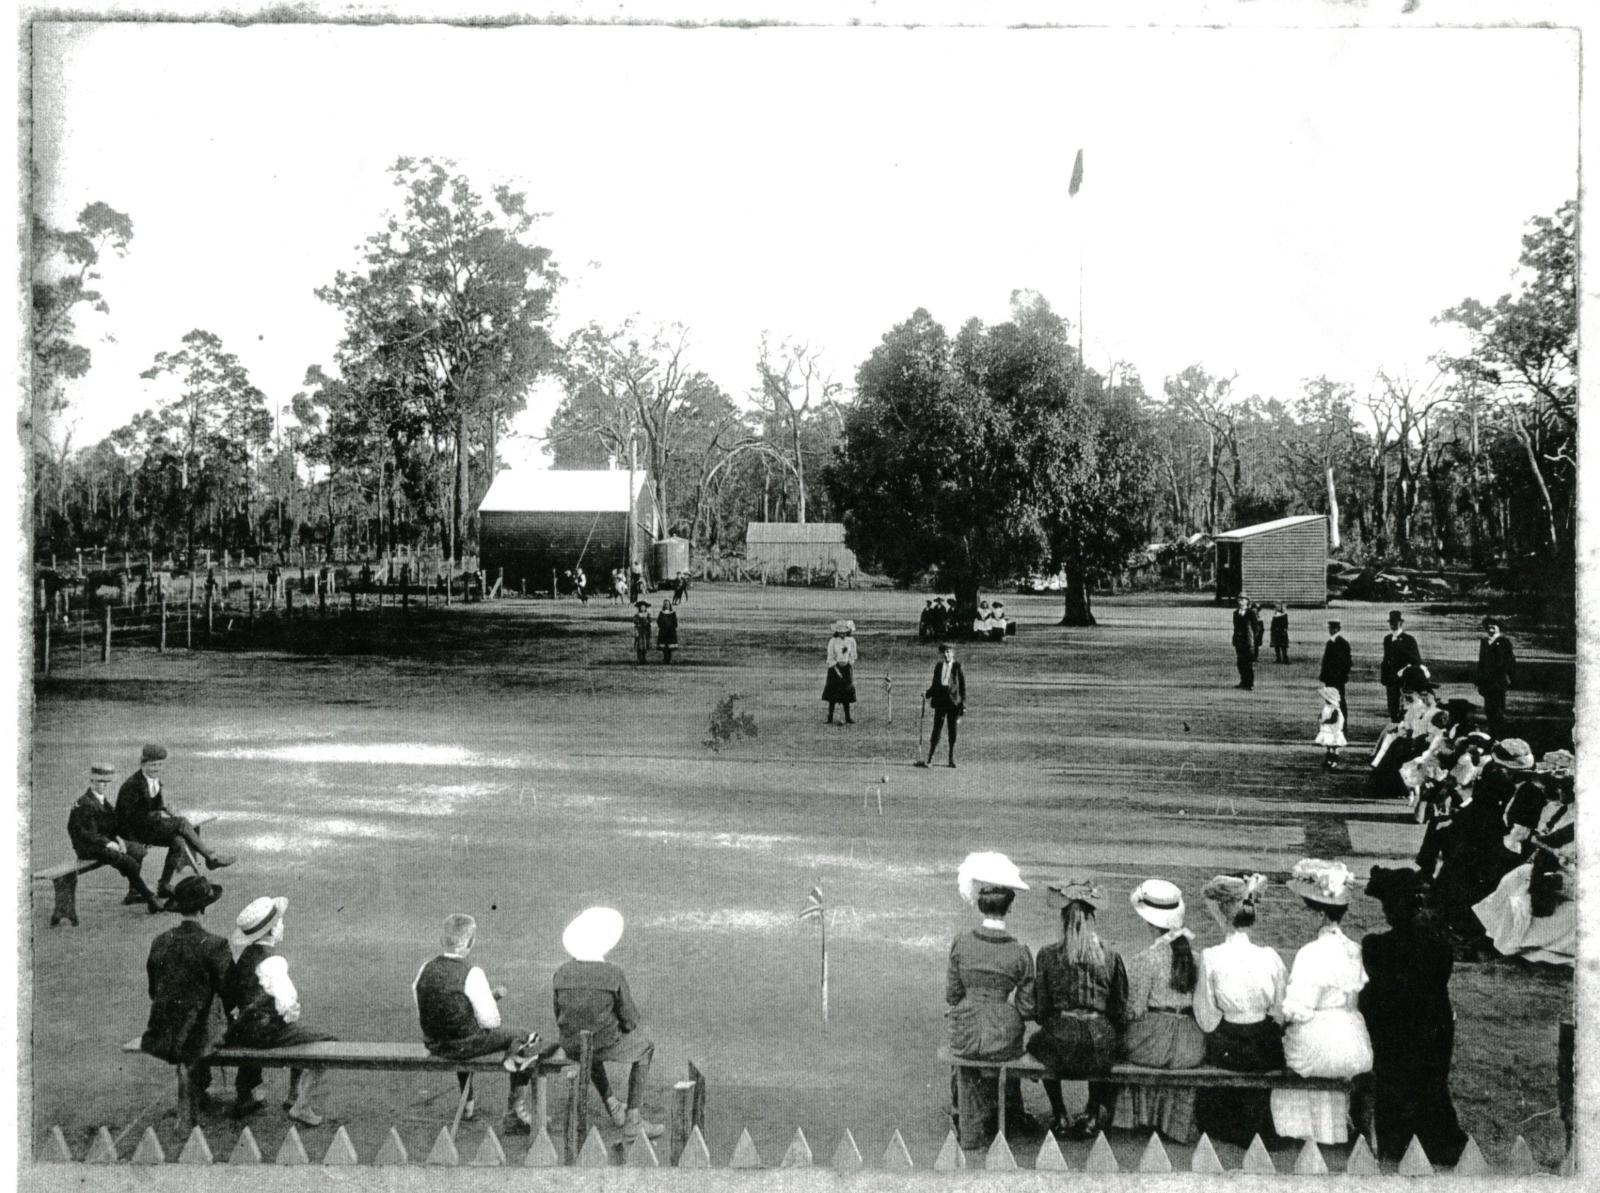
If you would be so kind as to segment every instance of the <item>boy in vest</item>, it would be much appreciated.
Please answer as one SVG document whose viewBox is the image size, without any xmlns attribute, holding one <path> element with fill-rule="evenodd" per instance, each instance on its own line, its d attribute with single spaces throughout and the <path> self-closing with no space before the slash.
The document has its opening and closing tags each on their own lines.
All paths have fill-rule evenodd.
<svg viewBox="0 0 1600 1193">
<path fill-rule="evenodd" d="M 451 914 L 445 921 L 441 940 L 445 951 L 421 967 L 412 986 L 425 1046 L 431 1054 L 454 1060 L 465 1060 L 504 1050 L 506 1068 L 511 1072 L 504 1134 L 531 1134 L 532 1115 L 524 1095 L 532 1079 L 540 1034 L 502 1028 L 497 1001 L 505 996 L 505 987 L 490 988 L 483 969 L 466 961 L 475 941 L 476 921 L 466 914 Z M 471 1119 L 475 1113 L 475 1099 L 471 1085 L 471 1072 L 456 1073 L 464 1104 L 462 1118 Z"/>
<path fill-rule="evenodd" d="M 626 1142 L 636 1140 L 641 1130 L 648 1138 L 659 1138 L 665 1127 L 641 1119 L 641 1104 L 654 1050 L 653 1040 L 640 1029 L 640 1018 L 622 969 L 604 960 L 623 935 L 624 917 L 612 908 L 592 907 L 579 914 L 565 929 L 561 943 L 572 959 L 562 964 L 553 975 L 554 1006 L 563 1048 L 570 1058 L 579 1055 L 581 1030 L 592 1033 L 592 1081 Z M 626 1105 L 613 1096 L 605 1068 L 607 1062 L 631 1065 Z"/>
</svg>

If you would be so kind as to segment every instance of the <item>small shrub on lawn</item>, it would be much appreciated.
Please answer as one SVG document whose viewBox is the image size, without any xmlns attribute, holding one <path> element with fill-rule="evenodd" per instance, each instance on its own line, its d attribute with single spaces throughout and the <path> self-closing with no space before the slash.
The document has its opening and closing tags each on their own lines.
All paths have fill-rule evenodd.
<svg viewBox="0 0 1600 1193">
<path fill-rule="evenodd" d="M 744 737 L 758 737 L 758 729 L 754 716 L 748 712 L 736 712 L 735 703 L 742 697 L 737 694 L 730 694 L 718 701 L 712 713 L 709 728 L 709 736 L 704 743 L 715 751 Z"/>
</svg>

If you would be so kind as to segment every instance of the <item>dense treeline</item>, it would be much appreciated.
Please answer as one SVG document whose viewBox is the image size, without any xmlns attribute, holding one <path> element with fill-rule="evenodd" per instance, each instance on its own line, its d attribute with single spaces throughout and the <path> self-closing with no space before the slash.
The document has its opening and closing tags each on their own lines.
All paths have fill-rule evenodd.
<svg viewBox="0 0 1600 1193">
<path fill-rule="evenodd" d="M 1135 545 L 1336 506 L 1347 559 L 1474 568 L 1532 560 L 1546 577 L 1571 571 L 1575 519 L 1576 383 L 1575 201 L 1529 223 L 1511 290 L 1490 302 L 1467 297 L 1435 319 L 1455 343 L 1420 375 L 1384 372 L 1372 379 L 1311 378 L 1295 394 L 1240 395 L 1227 372 L 1197 362 L 1149 392 L 1133 368 L 1084 369 L 1067 323 L 1034 295 L 1017 295 L 1010 322 L 948 334 L 924 311 L 892 330 L 847 385 L 808 342 L 762 337 L 750 373 L 733 393 L 696 364 L 691 333 L 680 326 L 586 325 L 558 339 L 554 332 L 562 277 L 523 195 L 502 187 L 485 196 L 447 163 L 402 158 L 392 169 L 397 209 L 316 295 L 340 312 L 345 330 L 328 361 L 309 365 L 299 393 L 266 396 L 219 337 L 200 327 L 154 357 L 144 375 L 162 394 L 158 404 L 87 447 L 56 431 L 70 383 L 92 367 L 74 315 L 110 311 L 100 289 L 117 256 L 136 250 L 132 219 L 97 201 L 67 230 L 34 223 L 32 403 L 26 415 L 35 553 L 86 547 L 179 554 L 201 548 L 252 552 L 309 544 L 377 554 L 403 545 L 461 555 L 474 545 L 473 512 L 501 464 L 504 438 L 535 384 L 552 382 L 562 391 L 545 447 L 555 467 L 639 466 L 655 478 L 661 525 L 712 552 L 737 549 L 749 520 L 845 520 L 873 564 L 904 580 L 933 568 L 969 584 L 1039 567 L 1065 567 L 1075 593 Z M 964 506 L 949 508 L 945 490 L 909 491 L 908 466 L 927 452 L 964 472 Z M 952 550 L 950 525 L 972 510 L 989 541 Z"/>
</svg>

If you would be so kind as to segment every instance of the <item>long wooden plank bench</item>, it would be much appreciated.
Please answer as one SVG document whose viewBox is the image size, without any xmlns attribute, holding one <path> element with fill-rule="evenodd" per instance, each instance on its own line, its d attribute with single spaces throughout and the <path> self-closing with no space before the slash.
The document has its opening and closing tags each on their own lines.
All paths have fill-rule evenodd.
<svg viewBox="0 0 1600 1193">
<path fill-rule="evenodd" d="M 76 899 L 77 876 L 103 867 L 105 863 L 97 860 L 73 858 L 32 873 L 33 880 L 50 880 L 54 886 L 54 903 L 49 924 L 52 928 L 64 921 L 79 927 Z M 218 815 L 212 813 L 190 813 L 184 815 L 197 828 L 215 821 Z"/>
<path fill-rule="evenodd" d="M 1351 1093 L 1351 1112 L 1358 1129 L 1376 1153 L 1377 1143 L 1371 1094 L 1371 1074 L 1363 1074 L 1351 1079 L 1302 1076 L 1289 1070 L 1244 1072 L 1213 1067 L 1166 1069 L 1118 1063 L 1092 1079 L 1110 1084 L 1174 1088 L 1218 1089 L 1316 1090 Z M 993 1071 L 999 1076 L 1000 1122 L 1005 1122 L 1005 1082 L 1008 1077 L 1039 1081 L 1056 1079 L 1036 1058 L 1026 1055 L 1006 1061 L 973 1060 L 954 1056 L 947 1045 L 939 1050 L 938 1059 L 953 1067 Z"/>
</svg>

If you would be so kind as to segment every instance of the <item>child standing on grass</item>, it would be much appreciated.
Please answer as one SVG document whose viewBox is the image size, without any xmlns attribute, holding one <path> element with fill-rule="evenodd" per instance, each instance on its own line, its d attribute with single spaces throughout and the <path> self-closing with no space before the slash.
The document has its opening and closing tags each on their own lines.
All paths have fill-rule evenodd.
<svg viewBox="0 0 1600 1193">
<path fill-rule="evenodd" d="M 1271 619 L 1270 628 L 1270 641 L 1275 653 L 1275 663 L 1285 664 L 1289 662 L 1288 652 L 1289 646 L 1289 617 L 1284 603 L 1279 602 Z"/>
<path fill-rule="evenodd" d="M 1323 703 L 1315 743 L 1325 747 L 1323 770 L 1337 769 L 1339 749 L 1346 744 L 1344 732 L 1345 719 L 1341 709 L 1338 691 L 1330 686 L 1322 686 L 1319 690 Z"/>
</svg>

